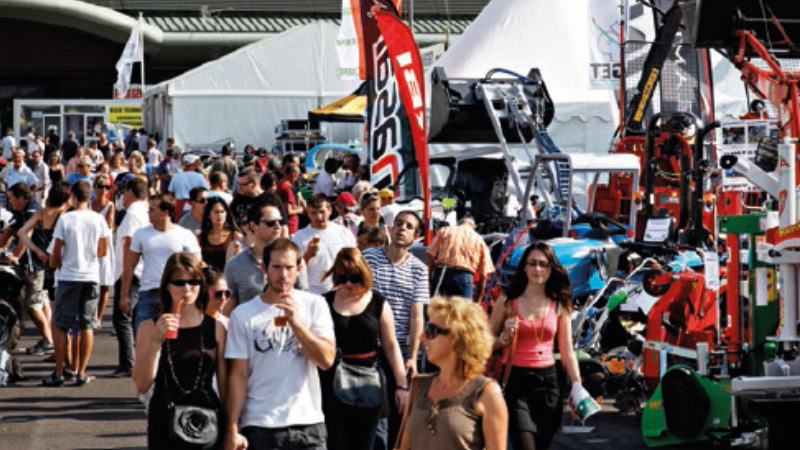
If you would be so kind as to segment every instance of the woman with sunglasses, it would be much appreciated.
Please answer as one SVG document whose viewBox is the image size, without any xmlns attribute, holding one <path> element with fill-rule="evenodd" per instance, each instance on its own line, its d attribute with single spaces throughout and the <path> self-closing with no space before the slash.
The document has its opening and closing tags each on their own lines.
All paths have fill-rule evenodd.
<svg viewBox="0 0 800 450">
<path fill-rule="evenodd" d="M 334 290 L 324 295 L 330 309 L 334 324 L 338 358 L 333 368 L 319 373 L 322 389 L 323 407 L 328 435 L 327 445 L 329 450 L 372 450 L 379 419 L 387 415 L 386 385 L 383 381 L 383 400 L 377 408 L 360 408 L 344 404 L 334 391 L 334 378 L 338 365 L 343 362 L 353 365 L 379 369 L 377 364 L 378 340 L 397 381 L 406 379 L 400 348 L 396 339 L 392 312 L 385 298 L 372 290 L 372 276 L 369 267 L 357 248 L 343 248 L 337 255 L 331 268 L 323 277 L 333 277 Z M 405 405 L 408 393 L 407 385 L 403 382 L 393 394 L 399 409 Z"/>
<path fill-rule="evenodd" d="M 512 366 L 505 392 L 505 396 L 509 411 L 509 433 L 514 450 L 541 450 L 549 447 L 555 434 L 560 427 L 563 407 L 553 352 L 554 340 L 558 338 L 560 358 L 571 384 L 581 383 L 577 360 L 573 350 L 571 323 L 571 284 L 568 272 L 558 261 L 552 248 L 544 242 L 536 242 L 525 250 L 515 273 L 503 297 L 499 299 L 492 312 L 491 325 L 493 334 L 498 337 L 495 345 L 505 347 L 503 360 L 507 360 L 509 343 L 516 336 L 516 350 L 512 356 Z"/>
<path fill-rule="evenodd" d="M 227 302 L 232 296 L 232 292 L 229 288 L 224 273 L 213 267 L 206 267 L 204 271 L 208 300 L 205 309 L 205 314 L 214 318 L 221 322 L 227 329 L 228 319 L 222 312 Z"/>
<path fill-rule="evenodd" d="M 220 414 L 221 406 L 224 402 L 227 373 L 224 358 L 226 331 L 224 326 L 218 321 L 204 313 L 205 285 L 202 263 L 190 254 L 177 252 L 169 258 L 166 264 L 159 289 L 159 313 L 157 318 L 142 322 L 137 335 L 133 379 L 138 394 L 145 394 L 155 385 L 148 409 L 148 449 L 191 449 L 203 447 L 170 442 L 170 430 L 173 426 L 170 416 L 170 403 L 177 405 L 190 405 L 217 411 L 218 424 L 224 423 Z M 214 391 L 212 381 L 215 374 L 220 389 L 219 395 Z"/>
<path fill-rule="evenodd" d="M 202 251 L 203 260 L 206 264 L 224 272 L 225 265 L 228 260 L 238 253 L 241 248 L 241 232 L 225 200 L 220 197 L 213 197 L 207 199 L 203 214 L 200 233 L 198 238 Z"/>
<path fill-rule="evenodd" d="M 96 174 L 94 182 L 94 196 L 91 202 L 91 209 L 101 215 L 106 221 L 110 230 L 114 230 L 116 210 L 114 203 L 110 201 L 111 179 L 109 175 Z M 113 240 L 109 239 L 107 252 L 106 256 L 99 258 L 100 274 L 100 292 L 97 312 L 98 326 L 99 327 L 109 298 L 110 288 L 115 283 L 113 263 L 115 259 L 113 244 Z"/>
<path fill-rule="evenodd" d="M 438 373 L 418 376 L 413 381 L 412 394 L 406 414 L 406 429 L 402 431 L 399 448 L 416 450 L 435 449 L 493 450 L 506 448 L 507 434 L 507 412 L 501 390 L 496 382 L 481 375 L 484 370 L 485 361 L 491 353 L 493 340 L 485 314 L 479 305 L 460 298 L 434 297 L 428 308 L 430 320 L 426 325 L 422 338 L 428 359 L 440 369 Z"/>
</svg>

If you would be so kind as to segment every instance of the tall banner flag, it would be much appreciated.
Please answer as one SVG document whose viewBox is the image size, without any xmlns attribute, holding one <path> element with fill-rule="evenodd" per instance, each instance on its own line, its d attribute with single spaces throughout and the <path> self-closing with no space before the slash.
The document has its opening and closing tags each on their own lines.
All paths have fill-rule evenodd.
<svg viewBox="0 0 800 450">
<path fill-rule="evenodd" d="M 425 243 L 430 244 L 430 220 L 431 216 L 430 201 L 429 155 L 428 155 L 423 65 L 419 50 L 410 27 L 400 20 L 397 14 L 391 11 L 383 10 L 376 6 L 371 9 L 382 37 L 377 44 L 383 43 L 393 74 L 395 90 L 399 92 L 403 107 L 405 120 L 411 132 L 411 142 L 407 142 L 405 148 L 411 147 L 419 168 L 420 184 L 424 202 L 423 220 L 426 225 Z M 383 67 L 384 70 L 377 72 L 379 81 L 384 73 L 388 73 L 388 67 Z"/>
<path fill-rule="evenodd" d="M 336 48 L 339 60 L 339 69 L 338 74 L 340 79 L 346 80 L 363 79 L 364 75 L 361 69 L 363 56 L 362 47 L 359 42 L 359 37 L 360 33 L 357 30 L 357 25 L 360 29 L 360 0 L 342 0 L 342 16 L 339 31 L 336 42 Z"/>
<path fill-rule="evenodd" d="M 143 63 L 143 48 L 141 36 L 142 21 L 139 19 L 134 26 L 121 56 L 116 65 L 118 76 L 117 80 L 114 86 L 117 98 L 125 98 L 129 88 L 132 70 L 135 63 Z M 144 80 L 141 81 L 144 89 Z"/>
<path fill-rule="evenodd" d="M 589 71 L 591 87 L 595 89 L 615 89 L 619 87 L 620 69 L 620 10 L 618 1 L 600 0 L 590 0 L 589 6 L 589 39 L 590 61 Z"/>
</svg>

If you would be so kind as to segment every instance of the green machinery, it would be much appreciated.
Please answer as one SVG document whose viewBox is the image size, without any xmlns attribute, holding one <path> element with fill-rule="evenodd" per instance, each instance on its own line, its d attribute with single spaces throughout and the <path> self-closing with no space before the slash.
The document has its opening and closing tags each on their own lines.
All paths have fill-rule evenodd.
<svg viewBox="0 0 800 450">
<path fill-rule="evenodd" d="M 731 389 L 732 380 L 743 375 L 755 377 L 764 375 L 764 362 L 776 356 L 776 344 L 767 338 L 774 336 L 779 326 L 780 313 L 777 289 L 775 265 L 765 263 L 759 255 L 759 244 L 763 241 L 766 213 L 755 213 L 746 215 L 720 216 L 720 231 L 727 234 L 731 260 L 728 264 L 728 283 L 720 293 L 719 344 L 711 351 L 706 344 L 699 344 L 696 349 L 679 348 L 665 343 L 647 342 L 646 347 L 667 355 L 673 360 L 677 358 L 683 361 L 664 370 L 659 385 L 644 407 L 641 424 L 643 439 L 649 448 L 712 440 L 734 445 L 759 445 L 765 440 L 763 430 L 767 422 L 749 403 L 733 397 Z M 743 238 L 747 240 L 747 258 L 742 262 L 740 250 Z"/>
</svg>

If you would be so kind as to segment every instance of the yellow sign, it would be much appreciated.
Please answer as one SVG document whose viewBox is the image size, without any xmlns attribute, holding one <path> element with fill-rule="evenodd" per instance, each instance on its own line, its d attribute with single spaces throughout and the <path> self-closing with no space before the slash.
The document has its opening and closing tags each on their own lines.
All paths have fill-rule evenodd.
<svg viewBox="0 0 800 450">
<path fill-rule="evenodd" d="M 634 116 L 634 120 L 639 121 L 641 120 L 645 110 L 647 104 L 646 99 L 650 98 L 651 93 L 655 87 L 660 71 L 654 68 L 651 71 L 647 81 L 644 88 L 641 98 L 642 99 L 635 112 Z"/>
<path fill-rule="evenodd" d="M 134 128 L 141 128 L 143 125 L 142 107 L 136 106 L 111 106 L 109 109 L 109 123 L 114 124 L 128 125 Z"/>
</svg>

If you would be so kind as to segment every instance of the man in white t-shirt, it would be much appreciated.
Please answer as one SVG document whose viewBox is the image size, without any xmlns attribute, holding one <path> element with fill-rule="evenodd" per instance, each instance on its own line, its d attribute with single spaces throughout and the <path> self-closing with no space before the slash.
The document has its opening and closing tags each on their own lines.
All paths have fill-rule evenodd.
<svg viewBox="0 0 800 450">
<path fill-rule="evenodd" d="M 53 250 L 51 254 L 51 264 L 54 268 L 59 269 L 58 282 L 55 295 L 55 309 L 53 314 L 55 357 L 56 364 L 55 372 L 42 381 L 45 386 L 62 386 L 64 382 L 64 370 L 68 343 L 67 334 L 77 318 L 80 330 L 80 350 L 77 363 L 76 385 L 84 385 L 94 379 L 85 372 L 92 349 L 93 339 L 93 330 L 97 325 L 97 312 L 99 293 L 99 259 L 106 255 L 111 232 L 104 218 L 89 208 L 91 187 L 88 182 L 80 181 L 71 185 L 71 200 L 74 210 L 61 215 L 54 230 Z"/>
<path fill-rule="evenodd" d="M 201 251 L 196 236 L 188 230 L 172 223 L 171 218 L 174 213 L 175 205 L 173 197 L 167 193 L 150 197 L 148 212 L 151 225 L 137 230 L 132 236 L 130 248 L 125 264 L 122 278 L 120 308 L 124 312 L 129 313 L 133 310 L 133 326 L 134 336 L 141 322 L 157 317 L 158 291 L 161 281 L 162 273 L 168 259 L 174 253 L 192 253 L 196 258 L 201 259 Z M 134 271 L 140 260 L 143 262 L 138 302 L 132 306 L 129 296 L 129 292 Z"/>
<path fill-rule="evenodd" d="M 328 220 L 331 213 L 330 201 L 326 195 L 322 193 L 312 194 L 306 202 L 310 225 L 295 233 L 293 240 L 302 250 L 304 259 L 307 264 L 309 292 L 317 294 L 322 294 L 329 291 L 333 288 L 333 283 L 330 277 L 323 280 L 322 276 L 330 269 L 336 256 L 341 249 L 347 247 L 356 247 L 357 243 L 353 234 L 348 228 Z"/>
<path fill-rule="evenodd" d="M 335 356 L 335 340 L 333 324 L 327 303 L 322 297 L 293 289 L 301 262 L 300 249 L 287 238 L 278 238 L 264 249 L 261 267 L 267 281 L 267 287 L 262 294 L 236 308 L 230 316 L 225 356 L 229 363 L 225 437 L 224 449 L 245 449 L 300 448 L 312 450 L 324 450 L 327 446 L 318 369 L 328 370 L 333 364 Z"/>
<path fill-rule="evenodd" d="M 118 367 L 111 376 L 121 378 L 130 378 L 132 372 L 133 358 L 133 323 L 131 315 L 120 308 L 122 282 L 121 278 L 124 270 L 124 263 L 129 253 L 133 234 L 140 229 L 146 227 L 150 224 L 147 199 L 148 187 L 147 181 L 138 177 L 134 177 L 126 182 L 122 198 L 122 205 L 124 209 L 124 216 L 116 229 L 114 277 L 115 277 L 114 306 L 112 320 L 118 344 Z M 143 269 L 141 260 L 134 269 L 130 287 L 127 292 L 130 300 L 135 304 L 139 297 L 140 279 Z"/>
</svg>

